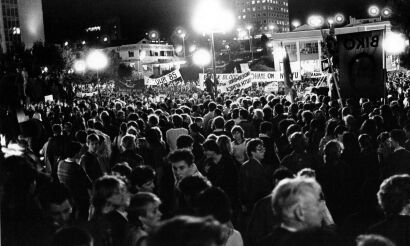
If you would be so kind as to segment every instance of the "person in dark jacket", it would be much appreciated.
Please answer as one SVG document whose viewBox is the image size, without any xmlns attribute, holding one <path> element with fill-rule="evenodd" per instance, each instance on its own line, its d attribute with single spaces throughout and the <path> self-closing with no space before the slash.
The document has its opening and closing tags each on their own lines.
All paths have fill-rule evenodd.
<svg viewBox="0 0 410 246">
<path fill-rule="evenodd" d="M 90 178 L 93 181 L 97 179 L 103 175 L 103 173 L 100 164 L 96 155 L 99 145 L 99 137 L 95 134 L 91 134 L 87 136 L 87 143 L 88 151 L 84 154 L 82 155 L 80 163 L 81 167 L 85 170 L 87 174 Z"/>
</svg>

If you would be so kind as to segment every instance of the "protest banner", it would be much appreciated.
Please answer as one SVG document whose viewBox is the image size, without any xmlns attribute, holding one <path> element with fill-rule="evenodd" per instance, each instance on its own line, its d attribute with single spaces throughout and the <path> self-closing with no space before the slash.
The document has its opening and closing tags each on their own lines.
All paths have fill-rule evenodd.
<svg viewBox="0 0 410 246">
<path fill-rule="evenodd" d="M 47 101 L 51 102 L 54 101 L 53 96 L 54 95 L 48 95 L 44 96 L 44 98 L 45 102 L 49 102 Z"/>
<path fill-rule="evenodd" d="M 340 91 L 342 98 L 354 97 L 383 98 L 384 90 L 383 61 L 383 49 L 382 45 L 383 37 L 383 30 L 372 31 L 339 35 L 337 37 L 338 43 L 340 71 Z"/>
<path fill-rule="evenodd" d="M 115 87 L 119 93 L 132 93 L 137 91 L 141 91 L 145 89 L 144 80 L 142 79 L 138 80 L 132 81 L 131 80 L 123 82 L 124 81 L 116 81 L 115 83 Z"/>
<path fill-rule="evenodd" d="M 245 73 L 243 73 L 239 76 L 228 81 L 226 85 L 226 89 L 229 91 L 231 91 L 237 89 L 244 89 L 248 88 L 252 86 L 252 81 L 251 74 L 249 71 Z"/>
<path fill-rule="evenodd" d="M 175 70 L 159 78 L 154 78 L 156 79 L 146 77 L 144 78 L 145 80 L 145 84 L 150 86 L 154 86 L 163 84 L 167 84 L 173 81 L 179 79 L 177 78 L 182 78 L 180 71 L 179 70 Z"/>
</svg>

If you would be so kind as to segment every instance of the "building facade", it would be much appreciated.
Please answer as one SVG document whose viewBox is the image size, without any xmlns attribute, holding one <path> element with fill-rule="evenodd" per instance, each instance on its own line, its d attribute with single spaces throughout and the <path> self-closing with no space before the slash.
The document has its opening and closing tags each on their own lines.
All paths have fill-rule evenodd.
<svg viewBox="0 0 410 246">
<path fill-rule="evenodd" d="M 292 71 L 299 71 L 302 75 L 309 73 L 322 72 L 322 67 L 321 63 L 323 59 L 323 53 L 321 45 L 323 38 L 321 30 L 315 29 L 317 30 L 295 31 L 284 33 L 274 33 L 272 41 L 273 53 L 275 65 L 275 71 L 281 71 L 283 67 L 282 59 L 283 55 L 282 48 L 286 48 L 289 56 Z M 335 35 L 362 32 L 367 31 L 382 30 L 386 29 L 387 33 L 391 32 L 391 26 L 390 22 L 384 21 L 385 22 L 363 23 L 358 23 L 339 28 L 335 28 Z M 322 31 L 328 32 L 327 28 Z"/>
<path fill-rule="evenodd" d="M 108 53 L 114 51 L 118 53 L 121 59 L 121 62 L 130 66 L 134 68 L 137 72 L 146 76 L 156 75 L 156 76 L 160 75 L 165 71 L 173 70 L 179 67 L 184 61 L 179 58 L 175 55 L 174 47 L 173 45 L 158 43 L 152 43 L 146 39 L 142 39 L 141 41 L 135 44 L 131 44 L 105 48 L 103 52 Z"/>
<path fill-rule="evenodd" d="M 22 44 L 27 48 L 31 48 L 35 42 L 40 41 L 44 42 L 44 29 L 42 3 L 41 0 L 0 0 L 1 4 L 0 19 L 0 35 L 1 49 L 3 53 L 13 51 L 14 49 Z"/>
<path fill-rule="evenodd" d="M 250 25 L 253 27 L 254 36 L 263 33 L 267 34 L 279 32 L 286 32 L 290 31 L 289 14 L 289 7 L 288 0 L 235 0 L 235 4 L 236 14 L 239 24 L 243 26 Z"/>
</svg>

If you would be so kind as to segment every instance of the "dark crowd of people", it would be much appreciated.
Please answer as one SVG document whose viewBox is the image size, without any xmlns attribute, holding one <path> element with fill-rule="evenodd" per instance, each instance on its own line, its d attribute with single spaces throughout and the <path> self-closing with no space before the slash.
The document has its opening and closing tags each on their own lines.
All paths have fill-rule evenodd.
<svg viewBox="0 0 410 246">
<path fill-rule="evenodd" d="M 310 95 L 291 103 L 284 97 L 271 94 L 255 97 L 242 94 L 219 94 L 213 99 L 204 93 L 192 98 L 174 96 L 155 101 L 143 99 L 141 95 L 121 95 L 113 92 L 105 93 L 102 86 L 96 94 L 91 88 L 79 86 L 75 89 L 85 88 L 87 96 L 64 102 L 54 101 L 24 104 L 23 111 L 0 106 L 0 126 L 2 153 L 0 161 L 1 187 L 1 237 L 3 245 L 52 246 L 56 245 L 137 246 L 141 245 L 156 246 L 164 245 L 179 246 L 278 246 L 309 245 L 410 246 L 410 109 L 407 103 L 410 93 L 391 94 L 386 101 L 371 101 L 365 98 L 344 100 L 343 105 L 327 96 Z"/>
</svg>

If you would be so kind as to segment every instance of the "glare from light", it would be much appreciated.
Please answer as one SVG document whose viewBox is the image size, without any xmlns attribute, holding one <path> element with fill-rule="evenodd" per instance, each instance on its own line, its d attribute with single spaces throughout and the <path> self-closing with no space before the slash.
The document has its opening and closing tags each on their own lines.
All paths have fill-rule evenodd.
<svg viewBox="0 0 410 246">
<path fill-rule="evenodd" d="M 327 22 L 330 24 L 328 25 L 333 25 L 334 23 L 334 19 L 331 17 L 327 19 Z"/>
<path fill-rule="evenodd" d="M 267 45 L 267 47 L 272 48 L 273 46 L 273 42 L 268 42 Z"/>
<path fill-rule="evenodd" d="M 219 0 L 202 0 L 197 6 L 194 12 L 194 16 L 192 24 L 195 30 L 200 33 L 225 33 L 229 31 L 234 27 L 235 23 L 235 17 L 232 12 L 222 5 Z"/>
<path fill-rule="evenodd" d="M 76 60 L 74 63 L 74 69 L 76 73 L 83 73 L 86 69 L 86 62 L 83 60 Z"/>
<path fill-rule="evenodd" d="M 280 59 L 278 60 L 283 60 L 286 56 L 286 52 L 285 48 L 281 47 L 279 47 L 275 49 L 274 50 L 272 53 L 274 57 Z"/>
<path fill-rule="evenodd" d="M 141 60 L 145 59 L 146 55 L 146 51 L 144 50 L 143 49 L 140 53 L 139 57 L 140 59 Z"/>
<path fill-rule="evenodd" d="M 292 23 L 292 26 L 295 28 L 299 27 L 301 25 L 300 21 L 296 20 L 295 19 Z"/>
<path fill-rule="evenodd" d="M 381 13 L 384 18 L 387 18 L 391 17 L 392 13 L 392 10 L 388 7 L 384 7 L 386 8 L 383 8 Z"/>
<path fill-rule="evenodd" d="M 308 18 L 308 24 L 312 27 L 316 27 L 314 28 L 321 27 L 324 23 L 324 18 L 321 16 L 317 15 L 313 15 Z"/>
<path fill-rule="evenodd" d="M 103 41 L 106 42 L 108 41 L 108 38 L 106 37 L 104 37 Z"/>
<path fill-rule="evenodd" d="M 375 17 L 379 15 L 380 14 L 380 10 L 379 7 L 375 6 L 377 5 L 373 5 L 368 8 L 368 13 L 371 17 Z"/>
<path fill-rule="evenodd" d="M 245 39 L 248 35 L 248 33 L 244 30 L 243 30 L 239 32 L 238 35 L 239 39 Z"/>
<path fill-rule="evenodd" d="M 82 41 L 82 45 L 85 45 L 86 43 L 86 41 Z"/>
<path fill-rule="evenodd" d="M 210 64 L 211 60 L 211 56 L 210 52 L 204 49 L 198 49 L 193 55 L 193 60 L 196 65 L 203 67 L 209 64 Z"/>
<path fill-rule="evenodd" d="M 275 26 L 273 25 L 269 25 L 269 29 L 272 30 L 276 29 L 275 28 Z"/>
<path fill-rule="evenodd" d="M 148 36 L 150 40 L 154 41 L 159 39 L 159 33 L 156 31 L 153 31 L 149 32 Z"/>
<path fill-rule="evenodd" d="M 335 22 L 338 24 L 342 24 L 345 20 L 345 19 L 344 15 L 339 13 L 340 14 L 336 14 L 334 20 L 335 18 Z"/>
<path fill-rule="evenodd" d="M 64 44 L 64 46 L 69 46 L 67 45 L 69 44 L 67 40 Z"/>
<path fill-rule="evenodd" d="M 189 48 L 189 52 L 192 53 L 197 49 L 197 46 L 195 45 L 191 45 Z"/>
<path fill-rule="evenodd" d="M 398 33 L 388 33 L 384 41 L 384 47 L 387 53 L 395 54 L 399 54 L 405 51 L 407 44 L 406 45 L 406 40 L 402 34 Z"/>
<path fill-rule="evenodd" d="M 249 25 L 245 28 L 250 31 L 252 28 L 252 27 L 253 26 Z"/>
<path fill-rule="evenodd" d="M 183 47 L 180 45 L 176 47 L 175 50 L 177 53 L 181 53 L 183 51 Z"/>
<path fill-rule="evenodd" d="M 100 70 L 104 68 L 108 65 L 108 59 L 106 55 L 102 52 L 98 50 L 95 50 L 90 52 L 86 59 L 86 63 L 88 68 L 95 70 Z"/>
</svg>

